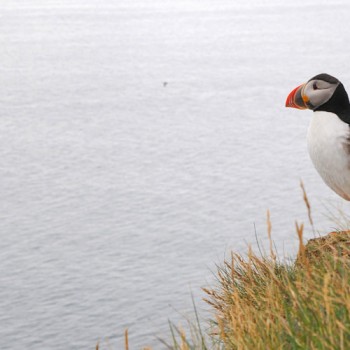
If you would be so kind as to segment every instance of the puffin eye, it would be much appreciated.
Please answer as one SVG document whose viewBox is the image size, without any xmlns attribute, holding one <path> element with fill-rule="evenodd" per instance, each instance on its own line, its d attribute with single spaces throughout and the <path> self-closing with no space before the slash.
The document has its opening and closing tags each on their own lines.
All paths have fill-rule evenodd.
<svg viewBox="0 0 350 350">
<path fill-rule="evenodd" d="M 313 90 L 317 90 L 318 88 L 316 82 L 314 82 L 313 85 Z"/>
</svg>

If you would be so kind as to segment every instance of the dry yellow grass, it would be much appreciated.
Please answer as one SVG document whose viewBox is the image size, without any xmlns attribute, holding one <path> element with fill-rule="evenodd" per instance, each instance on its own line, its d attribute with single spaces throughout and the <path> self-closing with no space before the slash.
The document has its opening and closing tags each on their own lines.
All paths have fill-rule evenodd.
<svg viewBox="0 0 350 350">
<path fill-rule="evenodd" d="M 207 302 L 214 307 L 217 326 L 216 333 L 225 349 L 350 349 L 350 251 L 349 247 L 350 239 L 350 234 L 331 234 L 326 245 L 326 239 L 322 238 L 322 243 L 316 245 L 317 239 L 305 246 L 301 243 L 297 264 L 288 265 L 278 263 L 275 259 L 259 257 L 250 251 L 246 260 L 237 254 L 232 254 L 231 260 L 225 262 L 218 272 L 219 282 L 216 288 L 203 290 L 208 294 Z M 302 239 L 302 226 L 297 225 L 298 234 Z"/>
</svg>

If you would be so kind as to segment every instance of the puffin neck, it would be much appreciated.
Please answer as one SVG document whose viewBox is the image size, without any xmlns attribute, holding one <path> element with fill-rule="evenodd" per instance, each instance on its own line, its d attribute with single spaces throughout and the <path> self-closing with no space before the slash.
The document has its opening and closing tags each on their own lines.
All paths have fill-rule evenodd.
<svg viewBox="0 0 350 350">
<path fill-rule="evenodd" d="M 348 96 L 342 83 L 340 83 L 334 92 L 332 97 L 324 104 L 314 109 L 314 111 L 325 111 L 334 113 L 344 122 L 350 125 L 350 105 Z"/>
</svg>

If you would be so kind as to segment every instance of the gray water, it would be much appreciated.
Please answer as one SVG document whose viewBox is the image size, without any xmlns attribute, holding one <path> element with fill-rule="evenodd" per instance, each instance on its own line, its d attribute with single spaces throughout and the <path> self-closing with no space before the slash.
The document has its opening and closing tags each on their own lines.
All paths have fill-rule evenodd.
<svg viewBox="0 0 350 350">
<path fill-rule="evenodd" d="M 225 0 L 76 0 L 23 0 L 0 3 L 0 235 L 0 349 L 93 349 L 98 339 L 108 339 L 113 347 L 122 349 L 124 328 L 129 328 L 131 347 L 136 349 L 148 345 L 161 349 L 154 335 L 167 336 L 167 318 L 179 322 L 179 313 L 191 311 L 191 291 L 200 305 L 200 287 L 211 283 L 214 267 L 231 250 L 242 252 L 258 238 L 264 245 L 267 239 L 265 218 L 267 208 L 271 211 L 274 239 L 280 255 L 294 256 L 298 244 L 293 220 L 305 221 L 307 238 L 312 236 L 298 181 L 303 179 L 310 198 L 317 230 L 323 234 L 335 226 L 325 215 L 325 203 L 338 207 L 343 203 L 324 185 L 311 164 L 307 154 L 305 135 L 312 112 L 284 109 L 285 98 L 291 89 L 318 73 L 327 72 L 339 78 L 350 89 L 349 54 L 349 26 L 350 4 L 344 0 L 335 2 L 310 0 L 267 1 Z"/>
</svg>

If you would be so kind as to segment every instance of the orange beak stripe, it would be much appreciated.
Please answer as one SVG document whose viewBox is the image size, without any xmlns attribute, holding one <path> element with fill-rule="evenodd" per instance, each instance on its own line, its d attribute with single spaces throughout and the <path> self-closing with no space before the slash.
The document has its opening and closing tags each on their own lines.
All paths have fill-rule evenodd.
<svg viewBox="0 0 350 350">
<path fill-rule="evenodd" d="M 308 108 L 306 103 L 307 103 L 309 99 L 308 98 L 307 96 L 302 94 L 302 88 L 303 88 L 305 84 L 302 84 L 291 91 L 288 96 L 285 105 L 287 107 L 295 108 L 300 109 L 306 109 Z"/>
</svg>

